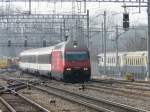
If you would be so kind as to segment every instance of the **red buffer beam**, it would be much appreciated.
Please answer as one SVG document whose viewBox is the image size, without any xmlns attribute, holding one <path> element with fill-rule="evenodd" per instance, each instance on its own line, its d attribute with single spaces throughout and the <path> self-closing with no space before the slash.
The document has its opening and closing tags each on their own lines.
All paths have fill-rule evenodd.
<svg viewBox="0 0 150 112">
<path fill-rule="evenodd" d="M 140 3 L 138 2 L 143 3 L 147 3 L 148 0 L 31 0 L 31 2 L 119 2 L 132 3 Z M 29 2 L 26 0 L 0 0 L 0 2 Z"/>
</svg>

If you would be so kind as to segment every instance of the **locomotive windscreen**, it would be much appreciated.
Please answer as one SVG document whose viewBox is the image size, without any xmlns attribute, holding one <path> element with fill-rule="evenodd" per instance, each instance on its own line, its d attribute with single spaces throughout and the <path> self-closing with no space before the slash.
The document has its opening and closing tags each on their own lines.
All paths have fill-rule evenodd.
<svg viewBox="0 0 150 112">
<path fill-rule="evenodd" d="M 67 51 L 65 54 L 65 60 L 72 61 L 80 61 L 89 59 L 89 53 L 86 51 Z"/>
</svg>

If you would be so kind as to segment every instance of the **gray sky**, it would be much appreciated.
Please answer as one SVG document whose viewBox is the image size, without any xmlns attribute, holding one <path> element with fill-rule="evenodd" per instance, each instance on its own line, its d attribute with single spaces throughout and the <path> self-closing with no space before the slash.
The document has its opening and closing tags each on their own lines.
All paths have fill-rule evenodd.
<svg viewBox="0 0 150 112">
<path fill-rule="evenodd" d="M 32 3 L 32 13 L 70 13 L 75 10 L 77 12 L 83 12 L 84 10 L 84 3 L 78 4 L 80 3 L 65 3 L 67 2 L 59 3 L 54 3 L 40 2 L 42 3 L 35 2 L 37 3 Z M 114 3 L 93 3 L 89 2 L 91 3 L 87 3 L 87 9 L 91 10 L 90 11 L 90 15 L 91 17 L 103 13 L 104 9 L 105 10 L 108 12 L 114 14 L 112 15 L 117 17 L 117 20 L 119 16 L 121 20 L 122 14 L 124 11 L 124 9 L 120 6 L 124 4 Z M 147 24 L 147 12 L 146 8 L 141 8 L 141 13 L 138 13 L 139 8 L 127 8 L 127 12 L 131 13 L 130 14 L 130 23 L 133 24 L 138 24 L 142 23 Z M 8 7 L 13 6 L 18 8 L 19 9 L 20 9 L 28 11 L 28 6 L 29 6 L 28 2 L 23 3 L 19 3 L 13 2 L 15 3 L 9 3 L 8 1 L 7 6 Z M 2 6 L 5 7 L 6 5 L 6 3 L 1 4 L 1 8 Z M 80 7 L 81 5 L 81 9 Z M 54 10 L 55 8 L 55 12 Z"/>
</svg>

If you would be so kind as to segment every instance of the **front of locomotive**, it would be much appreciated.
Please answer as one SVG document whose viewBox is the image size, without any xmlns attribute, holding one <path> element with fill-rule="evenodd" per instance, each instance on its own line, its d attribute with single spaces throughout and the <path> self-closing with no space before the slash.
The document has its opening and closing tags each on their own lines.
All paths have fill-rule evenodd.
<svg viewBox="0 0 150 112">
<path fill-rule="evenodd" d="M 84 45 L 80 46 L 76 43 L 71 43 L 73 44 L 66 46 L 68 45 L 66 45 L 64 53 L 64 68 L 63 79 L 67 82 L 82 82 L 89 81 L 91 76 L 91 70 L 90 57 L 89 52 L 87 48 L 88 47 L 82 46 Z"/>
</svg>

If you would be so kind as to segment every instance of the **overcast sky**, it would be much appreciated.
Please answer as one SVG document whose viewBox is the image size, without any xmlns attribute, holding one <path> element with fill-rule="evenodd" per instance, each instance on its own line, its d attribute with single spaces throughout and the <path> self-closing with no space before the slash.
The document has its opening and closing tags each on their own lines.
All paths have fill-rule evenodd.
<svg viewBox="0 0 150 112">
<path fill-rule="evenodd" d="M 64 13 L 72 12 L 72 9 L 74 12 L 74 8 L 76 12 L 83 12 L 84 10 L 84 3 L 65 3 L 67 2 L 59 3 L 51 3 L 39 2 L 41 3 L 35 2 L 37 3 L 32 3 L 32 13 Z M 90 15 L 91 17 L 103 13 L 104 9 L 105 10 L 110 13 L 110 12 L 113 13 L 113 16 L 120 17 L 118 16 L 122 17 L 122 13 L 124 12 L 124 9 L 120 6 L 124 4 L 114 3 L 93 3 L 89 2 L 91 3 L 87 3 L 87 9 L 91 10 L 90 11 Z M 138 24 L 142 23 L 147 24 L 147 9 L 145 8 L 141 8 L 141 13 L 137 12 L 140 10 L 137 8 L 127 8 L 127 12 L 129 12 L 130 16 L 130 22 L 133 24 Z M 13 6 L 18 8 L 19 9 L 28 11 L 29 4 L 27 3 L 29 2 L 21 3 L 9 3 L 8 1 L 7 6 L 8 7 Z M 6 5 L 6 3 L 1 4 L 1 8 L 2 6 L 5 7 Z M 81 9 L 80 7 L 81 5 Z M 55 12 L 54 10 L 55 8 Z"/>
</svg>

